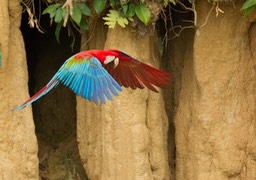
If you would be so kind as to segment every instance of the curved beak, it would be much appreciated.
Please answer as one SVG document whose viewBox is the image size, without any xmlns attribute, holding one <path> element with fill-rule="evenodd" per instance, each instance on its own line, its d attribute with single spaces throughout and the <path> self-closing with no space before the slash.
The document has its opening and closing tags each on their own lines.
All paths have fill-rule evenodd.
<svg viewBox="0 0 256 180">
<path fill-rule="evenodd" d="M 119 58 L 118 57 L 114 59 L 114 68 L 116 68 L 119 63 Z"/>
</svg>

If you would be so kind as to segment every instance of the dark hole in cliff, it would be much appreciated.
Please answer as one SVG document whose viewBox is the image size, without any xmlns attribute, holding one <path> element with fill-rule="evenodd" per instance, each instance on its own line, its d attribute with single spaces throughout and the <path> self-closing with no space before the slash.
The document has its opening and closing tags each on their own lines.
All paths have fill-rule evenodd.
<svg viewBox="0 0 256 180">
<path fill-rule="evenodd" d="M 163 48 L 164 50 L 162 58 L 162 66 L 165 71 L 171 72 L 172 76 L 172 85 L 168 88 L 164 90 L 164 96 L 165 106 L 167 114 L 169 120 L 168 141 L 168 145 L 169 165 L 172 179 L 175 179 L 176 157 L 175 130 L 175 126 L 173 120 L 174 115 L 179 103 L 179 94 L 180 94 L 183 65 L 186 60 L 184 54 L 189 52 L 189 50 L 193 48 L 195 29 L 194 24 L 194 13 L 187 8 L 193 8 L 189 1 L 179 1 L 176 5 L 170 4 L 165 8 L 162 14 L 157 22 L 157 28 L 158 36 L 161 37 Z"/>
<path fill-rule="evenodd" d="M 75 179 L 87 179 L 81 162 L 79 156 L 76 138 L 76 98 L 74 93 L 66 87 L 60 84 L 53 90 L 33 104 L 33 114 L 39 150 L 39 170 L 41 179 L 68 179 L 72 176 Z M 29 88 L 31 97 L 34 94 L 47 84 L 60 67 L 68 57 L 79 51 L 80 47 L 80 34 L 75 29 L 74 31 L 76 39 L 73 51 L 71 50 L 70 46 L 72 39 L 68 37 L 67 30 L 62 29 L 60 37 L 61 44 L 57 43 L 54 33 L 55 29 L 54 23 L 51 27 L 48 15 L 45 15 L 41 17 L 40 23 L 45 33 L 43 34 L 36 29 L 31 29 L 28 24 L 28 17 L 26 13 L 23 13 L 21 29 L 23 34 L 26 49 L 29 78 Z"/>
</svg>

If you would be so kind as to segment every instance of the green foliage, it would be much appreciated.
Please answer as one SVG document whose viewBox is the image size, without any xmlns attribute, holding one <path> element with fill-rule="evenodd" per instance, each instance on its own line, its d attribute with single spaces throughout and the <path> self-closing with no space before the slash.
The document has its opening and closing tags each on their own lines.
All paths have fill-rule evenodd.
<svg viewBox="0 0 256 180">
<path fill-rule="evenodd" d="M 56 3 L 50 5 L 43 11 L 42 15 L 49 14 L 51 21 L 57 23 L 55 34 L 57 41 L 59 42 L 60 31 L 63 26 L 66 27 L 66 25 L 70 23 L 72 25 L 81 29 L 88 30 L 89 26 L 87 22 L 88 18 L 92 17 L 92 13 L 90 7 L 91 7 L 97 15 L 101 15 L 105 8 L 110 6 L 110 9 L 104 18 L 106 24 L 109 28 L 113 28 L 118 25 L 124 28 L 131 22 L 135 19 L 140 20 L 143 24 L 148 25 L 150 24 L 151 14 L 150 8 L 147 5 L 146 0 L 108 0 L 110 1 L 104 0 L 98 0 L 86 1 L 78 0 L 74 1 L 68 0 L 64 0 L 64 5 L 62 0 L 57 0 Z M 162 4 L 166 7 L 169 3 L 177 4 L 175 0 L 164 0 Z M 72 12 L 69 10 L 72 9 Z M 247 1 L 253 1 L 249 0 Z"/>
<path fill-rule="evenodd" d="M 42 14 L 44 15 L 48 13 L 50 14 L 50 18 L 52 18 L 56 15 L 56 11 L 60 6 L 61 8 L 61 4 L 60 3 L 56 3 L 56 4 L 49 5 L 43 12 Z"/>
<path fill-rule="evenodd" d="M 150 10 L 147 6 L 144 0 L 140 0 L 140 2 L 136 4 L 135 4 L 129 0 L 122 0 L 124 1 L 116 0 L 110 0 L 110 5 L 112 8 L 112 10 L 109 10 L 109 12 L 106 17 L 102 18 L 107 22 L 104 23 L 110 27 L 108 28 L 114 28 L 116 24 L 119 24 L 122 28 L 126 27 L 127 24 L 128 26 L 129 21 L 133 21 L 133 19 L 136 15 L 140 21 L 141 21 L 146 25 L 148 25 L 150 21 L 151 14 Z"/>
<path fill-rule="evenodd" d="M 135 6 L 135 13 L 140 20 L 146 25 L 148 25 L 150 20 L 150 16 L 151 14 L 149 9 L 146 5 L 145 3 L 142 3 Z"/>
<path fill-rule="evenodd" d="M 164 7 L 167 7 L 168 4 L 171 3 L 175 5 L 176 5 L 176 1 L 174 0 L 164 0 Z"/>
<path fill-rule="evenodd" d="M 106 0 L 94 0 L 93 3 L 94 10 L 95 10 L 97 14 L 99 14 L 105 9 L 106 5 Z"/>
<path fill-rule="evenodd" d="M 125 28 L 124 27 L 128 24 L 128 21 L 126 17 L 122 17 L 118 11 L 114 10 L 110 10 L 106 17 L 102 18 L 107 22 L 103 23 L 109 26 L 109 28 L 114 28 L 117 22 L 121 27 Z"/>
<path fill-rule="evenodd" d="M 56 3 L 56 4 L 49 5 L 43 12 L 42 14 L 45 15 L 45 14 L 49 14 L 51 20 L 52 19 L 57 24 L 55 32 L 56 39 L 59 43 L 59 39 L 60 31 L 61 29 L 64 24 L 65 19 L 67 15 L 67 11 L 66 8 L 62 8 L 62 6 L 60 3 Z M 82 18 L 82 15 L 88 16 L 92 16 L 91 12 L 88 6 L 88 5 L 85 4 L 80 2 L 78 2 L 74 4 L 73 8 L 73 12 L 71 17 L 70 19 L 69 17 L 70 21 L 76 22 L 74 23 L 82 29 L 86 30 L 90 29 L 89 28 L 88 24 L 84 18 Z"/>
<path fill-rule="evenodd" d="M 135 5 L 133 4 L 129 4 L 129 6 L 127 7 L 129 7 L 126 13 L 127 15 L 127 17 L 132 18 L 135 14 Z"/>
<path fill-rule="evenodd" d="M 81 11 L 82 14 L 88 16 L 92 16 L 91 11 L 87 4 L 83 3 L 77 3 L 77 5 Z"/>
<path fill-rule="evenodd" d="M 61 28 L 63 24 L 63 21 L 62 21 L 58 23 L 57 24 L 55 32 L 55 35 L 57 42 L 61 42 L 59 40 L 59 36 Z"/>
<path fill-rule="evenodd" d="M 45 14 L 49 14 L 51 21 L 57 24 L 55 33 L 57 41 L 59 42 L 59 37 L 62 26 L 66 26 L 67 22 L 71 22 L 72 25 L 80 27 L 81 29 L 88 30 L 89 28 L 87 21 L 82 17 L 85 16 L 89 18 L 92 17 L 92 13 L 89 7 L 88 3 L 92 3 L 90 5 L 99 16 L 108 6 L 107 1 L 110 6 L 110 10 L 103 19 L 105 20 L 105 24 L 110 28 L 114 28 L 117 24 L 124 28 L 132 21 L 136 18 L 142 22 L 146 25 L 149 25 L 151 17 L 151 11 L 147 5 L 145 0 L 136 0 L 138 1 L 130 0 L 95 0 L 83 2 L 79 0 L 74 2 L 72 1 L 66 0 L 64 6 L 60 3 L 61 1 L 54 4 L 50 5 L 43 11 L 43 15 Z M 176 0 L 164 0 L 162 5 L 166 6 L 170 3 L 175 4 Z M 69 13 L 70 9 L 73 9 L 72 13 Z"/>
<path fill-rule="evenodd" d="M 254 9 L 256 5 L 256 0 L 246 0 L 243 5 L 241 9 L 242 10 L 243 10 L 245 15 L 247 15 L 252 12 L 253 8 Z"/>
<path fill-rule="evenodd" d="M 80 9 L 76 4 L 73 9 L 73 13 L 71 17 L 74 22 L 78 25 L 80 24 L 82 17 L 82 13 Z"/>
<path fill-rule="evenodd" d="M 59 7 L 56 11 L 55 17 L 54 20 L 56 23 L 60 23 L 63 17 L 62 16 L 63 12 L 62 14 L 62 9 L 60 8 Z"/>
</svg>

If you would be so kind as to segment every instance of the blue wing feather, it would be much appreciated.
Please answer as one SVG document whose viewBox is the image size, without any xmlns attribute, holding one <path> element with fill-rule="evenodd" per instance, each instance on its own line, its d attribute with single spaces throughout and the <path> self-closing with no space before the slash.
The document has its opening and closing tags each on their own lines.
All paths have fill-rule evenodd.
<svg viewBox="0 0 256 180">
<path fill-rule="evenodd" d="M 90 87 L 89 96 L 89 100 L 92 101 L 93 100 L 94 86 L 94 82 L 95 84 L 94 80 L 94 76 L 92 76 L 90 83 Z"/>
<path fill-rule="evenodd" d="M 94 101 L 97 105 L 99 102 L 99 98 L 105 105 L 107 97 L 109 100 L 113 100 L 111 93 L 116 96 L 118 95 L 118 91 L 122 91 L 120 86 L 102 66 L 98 59 L 94 57 L 86 57 L 83 59 L 76 60 L 73 56 L 65 62 L 56 75 L 61 82 L 65 85 L 70 87 L 77 95 L 87 99 L 90 101 Z"/>
<path fill-rule="evenodd" d="M 112 97 L 108 89 L 109 88 L 108 85 L 107 80 L 104 78 L 102 78 L 104 88 L 103 86 L 103 89 L 104 93 L 108 99 L 112 100 Z"/>
<path fill-rule="evenodd" d="M 94 102 L 98 105 L 100 99 L 105 105 L 106 101 L 105 95 L 108 99 L 112 100 L 112 96 L 110 91 L 116 96 L 118 95 L 118 91 L 122 90 L 120 86 L 102 66 L 98 59 L 94 57 L 84 57 L 81 59 L 76 59 L 76 54 L 65 61 L 65 62 L 60 68 L 47 85 L 42 88 L 42 89 L 21 105 L 13 109 L 13 111 L 20 110 L 25 107 L 29 105 L 40 98 L 46 94 L 60 83 L 60 82 L 69 87 L 79 96 L 80 96 Z"/>
<path fill-rule="evenodd" d="M 11 110 L 12 111 L 17 111 L 22 109 L 31 104 L 40 98 L 45 95 L 60 83 L 60 81 L 58 79 L 56 73 L 53 78 L 50 81 L 50 82 L 34 95 L 22 104 L 23 105 L 18 106 Z"/>
<path fill-rule="evenodd" d="M 91 76 L 87 75 L 86 82 L 84 88 L 84 98 L 88 99 L 89 83 L 90 81 L 90 77 Z"/>
<path fill-rule="evenodd" d="M 94 82 L 95 80 L 94 87 L 95 85 L 93 97 L 95 103 L 98 105 L 98 90 L 99 92 L 98 83 L 98 79 L 94 77 Z"/>
<path fill-rule="evenodd" d="M 111 89 L 112 94 L 117 95 L 118 95 L 118 93 L 116 89 L 117 88 L 119 90 L 117 85 L 115 84 L 116 82 L 112 77 L 108 77 L 106 78 L 108 82 L 108 84 L 112 84 L 111 83 L 115 86 L 109 86 L 110 91 Z"/>
<path fill-rule="evenodd" d="M 98 80 L 99 84 L 99 88 L 98 95 L 101 101 L 105 104 L 106 102 L 104 95 L 103 88 L 104 88 L 103 83 L 101 77 L 99 77 Z"/>
<path fill-rule="evenodd" d="M 90 78 L 86 75 L 84 75 L 84 81 L 82 85 L 81 83 L 81 89 L 80 93 L 83 98 L 86 98 L 85 90 L 87 86 L 86 87 L 87 79 L 88 78 Z"/>
</svg>

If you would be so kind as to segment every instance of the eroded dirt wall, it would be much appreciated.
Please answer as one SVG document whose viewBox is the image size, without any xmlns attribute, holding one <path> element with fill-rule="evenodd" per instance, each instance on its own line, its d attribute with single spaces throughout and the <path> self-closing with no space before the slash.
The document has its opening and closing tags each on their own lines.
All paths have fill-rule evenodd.
<svg viewBox="0 0 256 180">
<path fill-rule="evenodd" d="M 177 164 L 176 179 L 204 180 L 205 178 L 214 180 L 219 179 L 256 179 L 255 168 L 256 143 L 255 139 L 256 135 L 255 106 L 255 66 L 251 51 L 249 35 L 248 33 L 251 23 L 240 11 L 242 4 L 227 4 L 220 3 L 219 6 L 224 12 L 216 17 L 215 10 L 212 11 L 205 26 L 196 30 L 192 58 L 185 62 L 182 70 L 181 87 L 178 106 L 175 116 L 176 140 L 176 156 Z M 212 5 L 206 1 L 197 1 L 196 5 L 198 25 L 203 24 Z"/>
<path fill-rule="evenodd" d="M 114 97 L 114 101 L 107 101 L 106 105 L 96 106 L 92 103 L 80 98 L 77 98 L 78 138 L 80 155 L 85 164 L 84 166 L 90 179 L 169 179 L 169 173 L 167 153 L 167 140 L 168 120 L 164 108 L 162 94 L 153 93 L 148 90 L 133 90 L 124 88 L 118 97 Z M 105 46 L 103 42 L 94 44 L 96 48 L 101 48 L 105 47 L 105 49 L 114 48 L 120 49 L 143 61 L 150 63 L 156 67 L 160 64 L 156 46 L 156 40 L 154 37 L 146 38 L 138 38 L 136 33 L 132 33 L 129 29 L 122 29 L 117 26 L 114 30 L 108 30 Z M 103 35 L 102 40 L 105 40 L 102 28 L 98 28 L 97 39 Z"/>
<path fill-rule="evenodd" d="M 16 0 L 0 0 L 0 41 L 3 57 L 2 65 L 0 68 L 0 105 L 1 109 L 0 116 L 0 127 L 1 131 L 0 140 L 0 179 L 8 180 L 15 179 L 38 179 L 38 169 L 37 146 L 35 131 L 32 115 L 31 106 L 19 112 L 10 112 L 11 109 L 22 102 L 29 97 L 27 84 L 28 80 L 24 42 L 19 28 L 21 20 L 21 10 L 20 1 Z"/>
<path fill-rule="evenodd" d="M 183 86 L 183 80 L 182 82 L 183 74 L 183 69 L 184 65 L 192 67 L 192 65 L 187 63 L 192 63 L 192 57 L 194 37 L 194 29 L 188 29 L 183 31 L 178 37 L 170 41 L 168 45 L 168 51 L 166 52 L 166 56 L 164 60 L 165 67 L 168 72 L 172 72 L 172 79 L 173 77 L 172 83 L 170 87 L 164 91 L 165 102 L 167 114 L 169 118 L 168 144 L 169 163 L 171 175 L 172 175 L 172 179 L 175 179 L 176 161 L 176 151 L 175 153 L 176 148 L 175 135 L 176 130 L 174 126 L 173 117 L 176 113 L 178 109 L 179 105 L 180 95 L 180 91 Z M 176 124 L 183 125 L 176 121 Z M 193 69 L 191 67 L 190 71 Z"/>
</svg>

